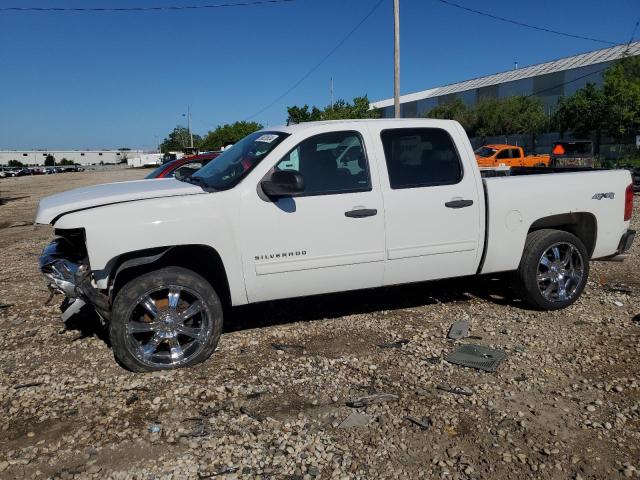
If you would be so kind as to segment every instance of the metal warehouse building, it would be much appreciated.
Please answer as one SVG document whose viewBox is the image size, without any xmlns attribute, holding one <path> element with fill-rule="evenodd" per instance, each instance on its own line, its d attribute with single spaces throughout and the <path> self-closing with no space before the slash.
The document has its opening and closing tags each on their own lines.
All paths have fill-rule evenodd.
<svg viewBox="0 0 640 480">
<path fill-rule="evenodd" d="M 635 42 L 628 45 L 622 45 L 590 52 L 496 74 L 400 96 L 401 116 L 411 118 L 420 117 L 433 108 L 457 97 L 470 106 L 484 98 L 499 98 L 517 95 L 533 95 L 541 99 L 547 112 L 553 112 L 561 96 L 569 96 L 588 83 L 603 84 L 603 71 L 614 61 L 626 56 L 640 55 L 640 42 Z M 381 109 L 383 118 L 392 118 L 394 114 L 394 100 L 392 98 L 371 103 L 373 107 Z"/>
<path fill-rule="evenodd" d="M 26 165 L 44 165 L 46 159 L 48 155 L 52 155 L 57 163 L 64 159 L 69 160 L 75 163 L 83 165 L 96 165 L 101 163 L 106 164 L 116 164 L 136 157 L 140 157 L 143 152 L 140 150 L 122 150 L 80 150 L 58 151 L 43 150 L 19 151 L 0 151 L 0 165 L 7 165 L 10 160 L 16 160 L 21 162 Z"/>
</svg>

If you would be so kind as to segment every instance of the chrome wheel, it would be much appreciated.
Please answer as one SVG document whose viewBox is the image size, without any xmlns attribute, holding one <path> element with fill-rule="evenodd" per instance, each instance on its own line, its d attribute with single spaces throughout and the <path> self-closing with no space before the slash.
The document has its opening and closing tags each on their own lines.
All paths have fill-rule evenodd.
<svg viewBox="0 0 640 480">
<path fill-rule="evenodd" d="M 561 302 L 572 300 L 578 291 L 582 283 L 584 275 L 584 263 L 582 255 L 578 249 L 570 243 L 560 242 L 552 245 L 543 253 L 538 262 L 537 275 L 537 282 L 540 293 L 547 300 L 551 302 Z"/>
<path fill-rule="evenodd" d="M 203 298 L 197 292 L 182 286 L 168 285 L 156 288 L 141 295 L 129 310 L 126 319 L 126 349 L 140 362 L 150 367 L 170 367 L 179 366 L 188 362 L 199 354 L 205 346 L 206 341 L 212 333 L 213 325 L 210 312 Z"/>
</svg>

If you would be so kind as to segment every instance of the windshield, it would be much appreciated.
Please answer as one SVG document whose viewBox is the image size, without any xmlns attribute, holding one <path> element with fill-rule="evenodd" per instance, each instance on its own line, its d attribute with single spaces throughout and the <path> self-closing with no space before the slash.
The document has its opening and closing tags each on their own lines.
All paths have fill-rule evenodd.
<svg viewBox="0 0 640 480">
<path fill-rule="evenodd" d="M 492 148 L 486 147 L 481 147 L 477 149 L 476 149 L 474 153 L 479 156 L 485 158 L 491 157 L 494 155 L 497 150 Z"/>
<path fill-rule="evenodd" d="M 249 135 L 225 151 L 212 162 L 196 172 L 190 179 L 207 187 L 217 190 L 230 189 L 236 185 L 265 157 L 289 135 L 282 132 L 271 132 L 259 131 Z"/>
</svg>

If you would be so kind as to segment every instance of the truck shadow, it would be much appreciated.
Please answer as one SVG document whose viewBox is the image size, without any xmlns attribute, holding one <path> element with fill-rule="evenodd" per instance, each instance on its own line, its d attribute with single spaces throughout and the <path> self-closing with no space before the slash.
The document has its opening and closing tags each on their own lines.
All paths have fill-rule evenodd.
<svg viewBox="0 0 640 480">
<path fill-rule="evenodd" d="M 297 322 L 337 318 L 354 314 L 370 313 L 385 310 L 395 310 L 425 306 L 434 304 L 467 301 L 478 298 L 497 304 L 524 308 L 524 304 L 516 298 L 509 285 L 508 277 L 488 276 L 486 277 L 466 277 L 363 290 L 265 302 L 233 308 L 226 312 L 224 332 L 229 332 Z"/>
<path fill-rule="evenodd" d="M 524 304 L 514 296 L 507 277 L 494 276 L 478 277 L 476 276 L 395 286 L 265 302 L 226 309 L 224 331 L 225 333 L 292 323 L 337 318 L 354 314 L 372 313 L 377 311 L 406 309 L 444 303 L 467 301 L 478 298 L 497 304 L 519 308 L 525 308 Z M 94 310 L 85 306 L 65 323 L 65 331 L 77 331 L 78 335 L 73 341 L 95 336 L 110 346 L 108 329 Z"/>
</svg>

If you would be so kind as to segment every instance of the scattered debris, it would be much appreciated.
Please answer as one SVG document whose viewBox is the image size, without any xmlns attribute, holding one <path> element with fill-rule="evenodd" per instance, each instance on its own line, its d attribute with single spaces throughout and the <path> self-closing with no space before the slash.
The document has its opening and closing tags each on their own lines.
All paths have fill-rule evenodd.
<svg viewBox="0 0 640 480">
<path fill-rule="evenodd" d="M 230 406 L 232 402 L 228 401 L 218 406 L 212 407 L 206 407 L 200 411 L 200 415 L 204 417 L 208 417 L 213 415 L 223 410 L 224 410 Z"/>
<path fill-rule="evenodd" d="M 265 418 L 264 416 L 254 412 L 250 410 L 244 406 L 243 406 L 241 407 L 240 408 L 240 412 L 250 417 L 259 422 L 262 422 Z"/>
<path fill-rule="evenodd" d="M 20 389 L 34 387 L 38 386 L 43 385 L 44 382 L 31 382 L 27 383 L 16 384 L 13 388 L 17 390 Z"/>
<path fill-rule="evenodd" d="M 371 421 L 373 417 L 357 412 L 353 412 L 348 416 L 340 423 L 339 427 L 342 428 L 363 427 L 368 425 Z"/>
<path fill-rule="evenodd" d="M 206 479 L 218 476 L 234 473 L 238 471 L 239 467 L 228 466 L 220 469 L 212 473 L 203 473 L 205 474 L 198 473 L 198 478 L 201 479 Z"/>
<path fill-rule="evenodd" d="M 148 428 L 148 431 L 153 434 L 154 433 L 158 433 L 160 432 L 162 428 L 160 424 L 154 423 L 152 424 L 150 424 Z"/>
<path fill-rule="evenodd" d="M 450 363 L 473 368 L 489 372 L 495 372 L 500 363 L 507 355 L 504 351 L 493 349 L 484 346 L 467 344 L 458 347 L 452 352 L 445 356 L 445 360 Z"/>
<path fill-rule="evenodd" d="M 604 287 L 607 290 L 613 292 L 617 292 L 629 294 L 633 292 L 632 288 L 630 286 L 623 284 L 605 284 Z"/>
<path fill-rule="evenodd" d="M 210 434 L 204 422 L 204 419 L 199 417 L 193 417 L 189 418 L 186 418 L 181 421 L 186 422 L 195 422 L 195 425 L 192 431 L 190 432 L 180 434 L 180 437 L 202 437 L 206 436 Z"/>
<path fill-rule="evenodd" d="M 523 382 L 529 379 L 528 378 L 527 376 L 526 376 L 527 375 L 523 373 L 513 379 L 518 382 Z"/>
<path fill-rule="evenodd" d="M 424 358 L 424 360 L 433 365 L 439 364 L 441 361 L 441 357 L 439 356 L 431 356 L 433 357 L 428 357 Z"/>
<path fill-rule="evenodd" d="M 12 304 L 1 304 L 0 302 L 0 309 L 6 309 L 14 305 Z"/>
<path fill-rule="evenodd" d="M 470 325 L 469 327 L 469 322 L 465 321 L 456 321 L 451 325 L 447 335 L 447 338 L 454 340 L 458 340 L 463 338 L 468 337 L 469 333 Z"/>
<path fill-rule="evenodd" d="M 378 403 L 382 403 L 390 401 L 397 401 L 399 397 L 393 394 L 379 393 L 362 397 L 355 399 L 348 400 L 346 403 L 347 406 L 355 408 L 359 408 L 368 405 Z"/>
<path fill-rule="evenodd" d="M 625 305 L 621 302 L 619 301 L 613 301 L 614 306 L 621 307 Z"/>
<path fill-rule="evenodd" d="M 299 345 L 281 344 L 276 343 L 272 343 L 271 345 L 275 350 L 290 353 L 303 353 L 304 347 Z"/>
<path fill-rule="evenodd" d="M 385 349 L 399 349 L 410 342 L 408 339 L 401 339 L 396 341 L 387 343 L 382 343 L 378 344 L 378 347 Z"/>
<path fill-rule="evenodd" d="M 125 401 L 126 405 L 128 406 L 134 403 L 138 400 L 139 400 L 139 396 L 135 393 L 133 393 L 129 395 Z"/>
<path fill-rule="evenodd" d="M 428 416 L 424 416 L 420 419 L 417 419 L 413 417 L 408 416 L 404 419 L 411 423 L 417 426 L 422 430 L 426 430 L 430 428 L 432 425 L 432 421 L 430 417 Z"/>
<path fill-rule="evenodd" d="M 18 222 L 14 222 L 7 226 L 7 228 L 12 228 L 26 226 L 32 226 L 33 224 L 33 222 L 20 221 Z"/>
<path fill-rule="evenodd" d="M 439 384 L 436 388 L 443 391 L 451 393 L 460 395 L 469 396 L 473 395 L 473 390 L 468 387 L 462 386 L 457 386 L 446 384 Z"/>
</svg>

